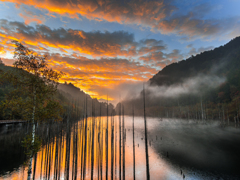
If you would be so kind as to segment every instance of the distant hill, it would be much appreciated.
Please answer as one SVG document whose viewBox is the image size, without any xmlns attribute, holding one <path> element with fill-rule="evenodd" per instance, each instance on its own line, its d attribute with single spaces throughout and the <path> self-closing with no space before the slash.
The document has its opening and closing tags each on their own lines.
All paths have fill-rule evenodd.
<svg viewBox="0 0 240 180">
<path fill-rule="evenodd" d="M 82 106 L 83 111 L 85 111 L 84 107 L 85 109 L 86 103 L 86 98 L 88 99 L 87 106 L 88 116 L 92 116 L 92 110 L 94 107 L 94 114 L 95 116 L 99 116 L 100 114 L 104 116 L 107 114 L 107 103 L 105 102 L 100 102 L 96 99 L 92 99 L 91 96 L 82 91 L 81 89 L 75 86 L 71 83 L 67 83 L 61 84 L 61 82 L 58 86 L 58 90 L 66 97 L 71 101 L 76 101 L 76 103 L 80 103 L 81 108 Z M 108 107 L 109 115 L 115 114 L 114 106 L 110 103 Z M 101 107 L 101 114 L 100 111 L 100 105 Z M 94 106 L 93 108 L 92 104 L 93 102 Z"/>
<path fill-rule="evenodd" d="M 166 85 L 171 85 L 181 83 L 186 79 L 193 77 L 199 74 L 212 74 L 220 76 L 234 76 L 234 74 L 239 73 L 240 65 L 240 37 L 236 37 L 236 38 L 230 41 L 230 42 L 223 46 L 218 47 L 213 50 L 202 52 L 202 53 L 184 60 L 169 65 L 164 68 L 151 78 L 149 81 L 151 85 L 159 85 L 157 86 Z"/>
<path fill-rule="evenodd" d="M 83 100 L 84 102 L 87 96 L 88 99 L 92 99 L 89 95 L 82 91 L 80 88 L 76 87 L 71 83 L 65 83 L 67 82 L 63 83 L 65 84 L 59 83 L 58 88 L 59 91 L 66 96 L 69 100 L 73 99 L 79 101 L 81 101 L 83 107 Z"/>
<path fill-rule="evenodd" d="M 80 88 L 76 87 L 71 83 L 66 83 L 66 82 L 63 84 L 60 83 L 58 86 L 58 89 L 63 91 L 65 92 L 73 95 L 74 94 L 79 94 L 77 95 L 81 96 L 79 95 L 84 96 L 87 94 L 83 92 Z M 89 94 L 88 96 L 90 97 Z"/>
</svg>

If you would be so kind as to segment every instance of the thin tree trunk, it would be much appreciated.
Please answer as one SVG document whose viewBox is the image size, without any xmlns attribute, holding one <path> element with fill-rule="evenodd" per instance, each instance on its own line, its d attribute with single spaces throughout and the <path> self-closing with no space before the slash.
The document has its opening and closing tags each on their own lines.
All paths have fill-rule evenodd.
<svg viewBox="0 0 240 180">
<path fill-rule="evenodd" d="M 119 111 L 119 179 L 121 180 L 121 132 L 122 134 L 121 129 L 121 103 L 119 107 L 120 108 Z"/>
<path fill-rule="evenodd" d="M 87 128 L 88 128 L 87 125 L 88 124 L 87 121 L 87 96 L 86 98 L 86 117 L 85 122 L 86 120 L 85 125 L 85 139 L 84 146 L 85 144 L 84 149 L 84 158 L 83 173 L 83 180 L 85 179 L 86 169 L 86 163 L 87 149 L 87 133 L 88 135 Z"/>
<path fill-rule="evenodd" d="M 114 133 L 115 131 L 115 142 L 114 140 L 115 148 L 115 180 L 117 177 L 116 176 L 117 170 L 117 121 L 114 121 L 114 125 L 116 128 L 113 129 L 115 129 Z"/>
<path fill-rule="evenodd" d="M 34 158 L 34 165 L 33 176 L 33 180 L 35 180 L 36 169 L 37 155 L 35 153 Z"/>
<path fill-rule="evenodd" d="M 114 129 L 113 120 L 113 116 L 111 116 L 111 180 L 113 180 L 113 172 L 114 158 Z"/>
<path fill-rule="evenodd" d="M 202 121 L 204 118 L 203 108 L 202 101 L 202 95 L 201 98 L 201 109 Z"/>
<path fill-rule="evenodd" d="M 65 158 L 66 156 L 65 162 L 66 160 L 65 169 L 65 178 L 63 179 L 68 180 L 69 178 L 69 174 L 70 158 L 70 147 L 71 137 L 69 123 L 68 123 L 66 138 L 66 154 Z"/>
<path fill-rule="evenodd" d="M 123 126 L 122 130 L 123 128 L 123 142 L 122 140 L 123 144 L 123 180 L 125 180 L 125 128 L 124 113 L 124 106 L 122 106 L 122 114 Z"/>
<path fill-rule="evenodd" d="M 77 178 L 77 174 L 78 160 L 78 122 L 75 129 L 75 169 L 74 180 L 78 179 Z"/>
<path fill-rule="evenodd" d="M 135 180 L 135 136 L 134 127 L 135 129 L 134 124 L 134 105 L 133 108 L 133 120 L 132 124 L 133 134 L 133 179 Z"/>
<path fill-rule="evenodd" d="M 100 130 L 101 134 L 100 148 L 101 152 L 99 153 L 101 154 L 100 157 L 100 173 L 101 177 L 100 175 L 101 179 L 100 177 L 101 180 L 103 179 L 103 123 L 101 117 L 101 103 L 100 106 L 100 123 L 101 127 L 100 125 L 101 131 Z"/>
<path fill-rule="evenodd" d="M 148 148 L 148 144 L 147 129 L 147 123 L 146 119 L 145 104 L 145 90 L 143 85 L 143 93 L 144 109 L 144 118 L 145 134 L 145 144 L 146 160 L 146 179 L 149 180 L 150 180 L 149 164 Z"/>
<path fill-rule="evenodd" d="M 106 180 L 108 179 L 108 96 L 107 98 L 107 121 L 106 136 Z"/>
<path fill-rule="evenodd" d="M 91 180 L 93 180 L 93 176 L 94 162 L 94 135 L 95 127 L 94 129 L 95 124 L 94 109 L 94 105 L 92 100 L 92 146 L 91 161 Z"/>
</svg>

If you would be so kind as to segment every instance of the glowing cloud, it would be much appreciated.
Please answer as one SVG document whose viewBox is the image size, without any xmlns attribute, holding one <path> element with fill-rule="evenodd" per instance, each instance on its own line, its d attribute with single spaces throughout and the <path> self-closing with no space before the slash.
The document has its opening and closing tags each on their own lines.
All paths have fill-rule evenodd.
<svg viewBox="0 0 240 180">
<path fill-rule="evenodd" d="M 209 13 L 213 8 L 207 3 L 202 3 L 204 4 L 194 6 L 190 11 L 183 11 L 186 13 L 179 13 L 179 7 L 172 1 L 157 0 L 147 1 L 139 0 L 121 1 L 91 0 L 57 0 L 59 1 L 51 0 L 0 0 L 1 1 L 14 3 L 18 8 L 22 5 L 32 6 L 40 10 L 47 10 L 50 14 L 54 13 L 61 16 L 65 16 L 76 19 L 80 19 L 79 15 L 85 17 L 90 20 L 101 21 L 116 22 L 120 24 L 133 24 L 152 29 L 154 31 L 158 31 L 164 34 L 176 34 L 183 37 L 186 40 L 198 38 L 208 38 L 206 37 L 217 38 L 216 34 L 226 33 L 230 36 L 234 36 L 239 30 L 239 25 L 234 26 L 239 23 L 239 17 L 233 17 L 227 20 L 225 19 L 217 19 L 205 18 L 205 15 Z M 27 23 L 28 23 L 34 20 L 40 22 L 39 18 L 33 17 L 33 19 L 29 19 L 30 16 L 20 15 L 25 18 Z M 230 26 L 234 28 L 225 28 Z"/>
</svg>

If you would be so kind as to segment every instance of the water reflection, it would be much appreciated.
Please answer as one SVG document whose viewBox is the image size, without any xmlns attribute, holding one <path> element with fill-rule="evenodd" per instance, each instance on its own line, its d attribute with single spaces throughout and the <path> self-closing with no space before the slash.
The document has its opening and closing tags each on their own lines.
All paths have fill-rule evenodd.
<svg viewBox="0 0 240 180">
<path fill-rule="evenodd" d="M 11 125 L 0 125 L 0 177 L 8 173 L 15 171 L 19 166 L 23 164 L 26 159 L 25 155 L 24 154 L 24 150 L 21 145 L 21 141 L 25 135 L 26 131 L 27 130 L 25 126 L 20 126 L 19 124 L 15 125 L 13 124 L 9 124 Z"/>
<path fill-rule="evenodd" d="M 133 140 L 132 117 L 126 116 L 124 120 L 124 127 L 122 123 L 122 117 L 116 116 L 112 117 L 102 117 L 90 118 L 70 124 L 60 126 L 46 127 L 44 131 L 39 131 L 38 134 L 42 134 L 44 145 L 34 158 L 32 178 L 37 180 L 40 179 L 107 179 L 121 179 L 125 179 L 133 179 L 134 170 L 133 157 Z M 150 175 L 151 179 L 183 179 L 183 173 L 187 179 L 215 179 L 220 177 L 224 178 L 237 179 L 239 174 L 235 170 L 240 159 L 235 153 L 239 152 L 240 148 L 240 136 L 238 129 L 227 128 L 223 129 L 219 128 L 217 123 L 205 124 L 207 123 L 193 121 L 160 119 L 156 118 L 148 118 L 148 125 L 149 139 L 148 143 L 149 149 Z M 136 179 L 146 179 L 146 167 L 144 133 L 144 122 L 142 117 L 135 117 L 135 132 L 134 136 L 135 144 L 135 173 Z M 0 177 L 0 180 L 5 179 L 27 179 L 27 168 L 21 165 L 20 168 L 6 175 Z M 50 133 L 55 134 L 50 137 Z"/>
</svg>

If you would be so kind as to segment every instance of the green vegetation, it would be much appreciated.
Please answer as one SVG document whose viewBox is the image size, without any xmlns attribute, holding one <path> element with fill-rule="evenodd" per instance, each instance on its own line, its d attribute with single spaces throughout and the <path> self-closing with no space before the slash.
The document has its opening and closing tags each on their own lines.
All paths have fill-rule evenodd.
<svg viewBox="0 0 240 180">
<path fill-rule="evenodd" d="M 2 118 L 7 119 L 16 119 L 29 120 L 31 119 L 33 123 L 36 121 L 53 119 L 60 120 L 61 110 L 62 108 L 59 103 L 53 97 L 56 92 L 57 88 L 57 80 L 61 77 L 62 73 L 55 72 L 47 67 L 46 58 L 47 57 L 39 55 L 25 47 L 21 43 L 15 42 L 16 47 L 15 49 L 14 56 L 16 59 L 15 63 L 13 64 L 15 68 L 6 68 L 1 64 L 3 72 L 1 74 L 2 83 L 1 88 L 1 102 Z"/>
<path fill-rule="evenodd" d="M 84 110 L 84 104 L 86 100 L 89 101 L 88 106 L 88 116 L 91 116 L 91 103 L 93 102 L 96 107 L 101 107 L 101 113 L 99 108 L 96 111 L 96 116 L 100 115 L 106 115 L 107 109 L 107 102 L 100 102 L 96 99 L 93 99 L 88 95 L 70 83 L 60 84 L 57 81 L 63 73 L 58 73 L 48 68 L 46 61 L 47 57 L 39 55 L 18 43 L 18 47 L 15 52 L 15 56 L 18 61 L 14 65 L 14 67 L 5 66 L 2 62 L 0 65 L 0 119 L 5 120 L 23 120 L 30 121 L 33 116 L 33 107 L 35 102 L 34 120 L 39 121 L 51 121 L 73 119 L 81 119 L 85 113 Z M 114 107 L 110 102 L 109 107 L 109 114 L 113 112 L 114 114 Z M 35 96 L 36 102 L 34 99 Z"/>
</svg>

